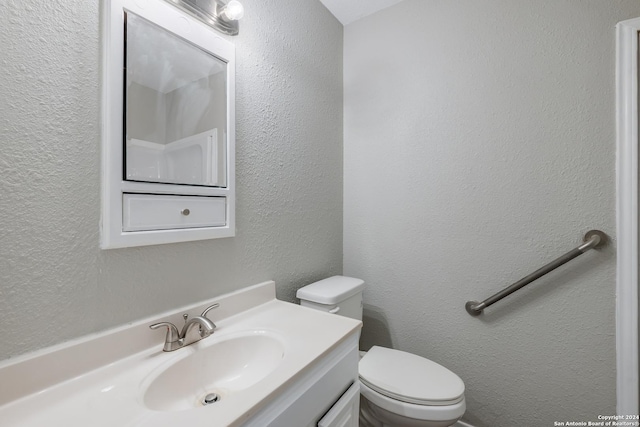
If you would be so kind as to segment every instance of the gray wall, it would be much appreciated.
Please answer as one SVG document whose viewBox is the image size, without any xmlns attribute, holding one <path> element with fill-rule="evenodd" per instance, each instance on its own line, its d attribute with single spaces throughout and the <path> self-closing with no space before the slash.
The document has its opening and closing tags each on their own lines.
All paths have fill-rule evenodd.
<svg viewBox="0 0 640 427">
<path fill-rule="evenodd" d="M 105 251 L 99 250 L 100 184 L 100 2 L 75 0 L 50 2 L 30 1 L 0 1 L 0 43 L 3 58 L 0 62 L 0 190 L 0 360 L 273 278 L 280 298 L 293 301 L 295 289 L 303 283 L 342 272 L 342 27 L 317 0 L 244 0 L 246 10 L 239 37 L 231 38 L 237 50 L 237 234 L 235 238 Z"/>
<path fill-rule="evenodd" d="M 126 126 L 127 124 L 127 137 L 161 144 L 167 144 L 167 106 L 166 95 L 153 89 L 147 87 L 131 81 L 128 89 Z"/>
<path fill-rule="evenodd" d="M 226 74 L 219 72 L 174 90 L 165 95 L 167 110 L 165 121 L 166 127 L 166 143 L 168 143 L 216 128 L 222 134 L 227 132 L 226 125 L 227 118 L 226 113 Z"/>
<path fill-rule="evenodd" d="M 577 245 L 585 231 L 598 227 L 613 237 L 615 232 L 615 23 L 640 15 L 639 1 L 555 0 L 532 1 L 408 0 L 345 27 L 345 174 L 344 273 L 366 279 L 364 348 L 376 343 L 414 352 L 451 368 L 466 382 L 468 409 L 465 418 L 479 427 L 545 426 L 557 421 L 597 421 L 597 415 L 615 413 L 615 244 L 598 252 L 592 251 L 487 310 L 481 318 L 472 318 L 463 310 L 466 300 L 485 298 Z"/>
<path fill-rule="evenodd" d="M 135 139 L 139 139 L 164 145 L 200 133 L 213 129 L 218 129 L 222 134 L 226 134 L 226 73 L 220 72 L 189 83 L 166 94 L 134 82 L 129 82 L 127 102 L 127 137 Z"/>
</svg>

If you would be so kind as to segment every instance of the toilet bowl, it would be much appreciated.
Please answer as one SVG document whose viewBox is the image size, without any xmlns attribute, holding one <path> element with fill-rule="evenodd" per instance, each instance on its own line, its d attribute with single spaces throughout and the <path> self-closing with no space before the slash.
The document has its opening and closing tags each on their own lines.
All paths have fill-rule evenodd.
<svg viewBox="0 0 640 427">
<path fill-rule="evenodd" d="M 375 346 L 365 353 L 361 353 L 359 365 L 359 374 L 361 395 L 360 406 L 360 427 L 448 427 L 456 423 L 465 412 L 464 383 L 456 374 L 444 367 L 428 359 L 403 351 Z M 362 320 L 362 295 L 364 284 L 363 280 L 342 276 L 334 276 L 298 289 L 297 295 L 303 306 Z"/>
<path fill-rule="evenodd" d="M 365 427 L 384 427 L 388 426 L 409 427 L 445 427 L 453 425 L 464 414 L 466 407 L 464 396 L 464 383 L 457 375 L 437 363 L 413 354 L 374 345 L 360 361 L 359 370 L 361 393 L 361 405 L 360 426 Z"/>
</svg>

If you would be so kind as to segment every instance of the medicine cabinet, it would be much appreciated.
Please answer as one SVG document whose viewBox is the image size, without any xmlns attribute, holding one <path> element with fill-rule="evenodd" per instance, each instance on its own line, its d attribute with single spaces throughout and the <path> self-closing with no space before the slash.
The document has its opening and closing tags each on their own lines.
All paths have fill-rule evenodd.
<svg viewBox="0 0 640 427">
<path fill-rule="evenodd" d="M 105 0 L 103 60 L 102 197 L 101 248 L 108 249 L 235 236 L 235 47 L 206 25 L 164 0 Z"/>
</svg>

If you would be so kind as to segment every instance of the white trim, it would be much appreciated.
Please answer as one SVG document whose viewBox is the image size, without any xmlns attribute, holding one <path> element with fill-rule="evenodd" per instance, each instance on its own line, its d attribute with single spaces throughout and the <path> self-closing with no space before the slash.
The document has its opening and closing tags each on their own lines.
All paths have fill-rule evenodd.
<svg viewBox="0 0 640 427">
<path fill-rule="evenodd" d="M 617 415 L 637 415 L 639 411 L 638 330 L 638 141 L 638 36 L 640 29 L 640 18 L 619 23 L 617 27 L 616 89 L 617 136 L 617 269 L 616 328 L 617 392 Z"/>
</svg>

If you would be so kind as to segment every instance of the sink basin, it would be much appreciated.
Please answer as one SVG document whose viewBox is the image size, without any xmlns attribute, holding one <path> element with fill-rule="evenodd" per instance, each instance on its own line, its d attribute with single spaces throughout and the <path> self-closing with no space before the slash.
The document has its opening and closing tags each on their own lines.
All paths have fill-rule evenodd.
<svg viewBox="0 0 640 427">
<path fill-rule="evenodd" d="M 284 347 L 280 339 L 263 331 L 253 331 L 222 339 L 205 347 L 201 348 L 166 368 L 150 382 L 144 393 L 144 403 L 148 408 L 159 411 L 178 411 L 207 406 L 203 403 L 206 396 L 215 394 L 220 401 L 233 394 L 251 387 L 266 377 L 280 365 L 284 356 Z M 185 348 L 176 351 L 187 351 Z M 206 340 L 201 342 L 206 345 Z"/>
</svg>

